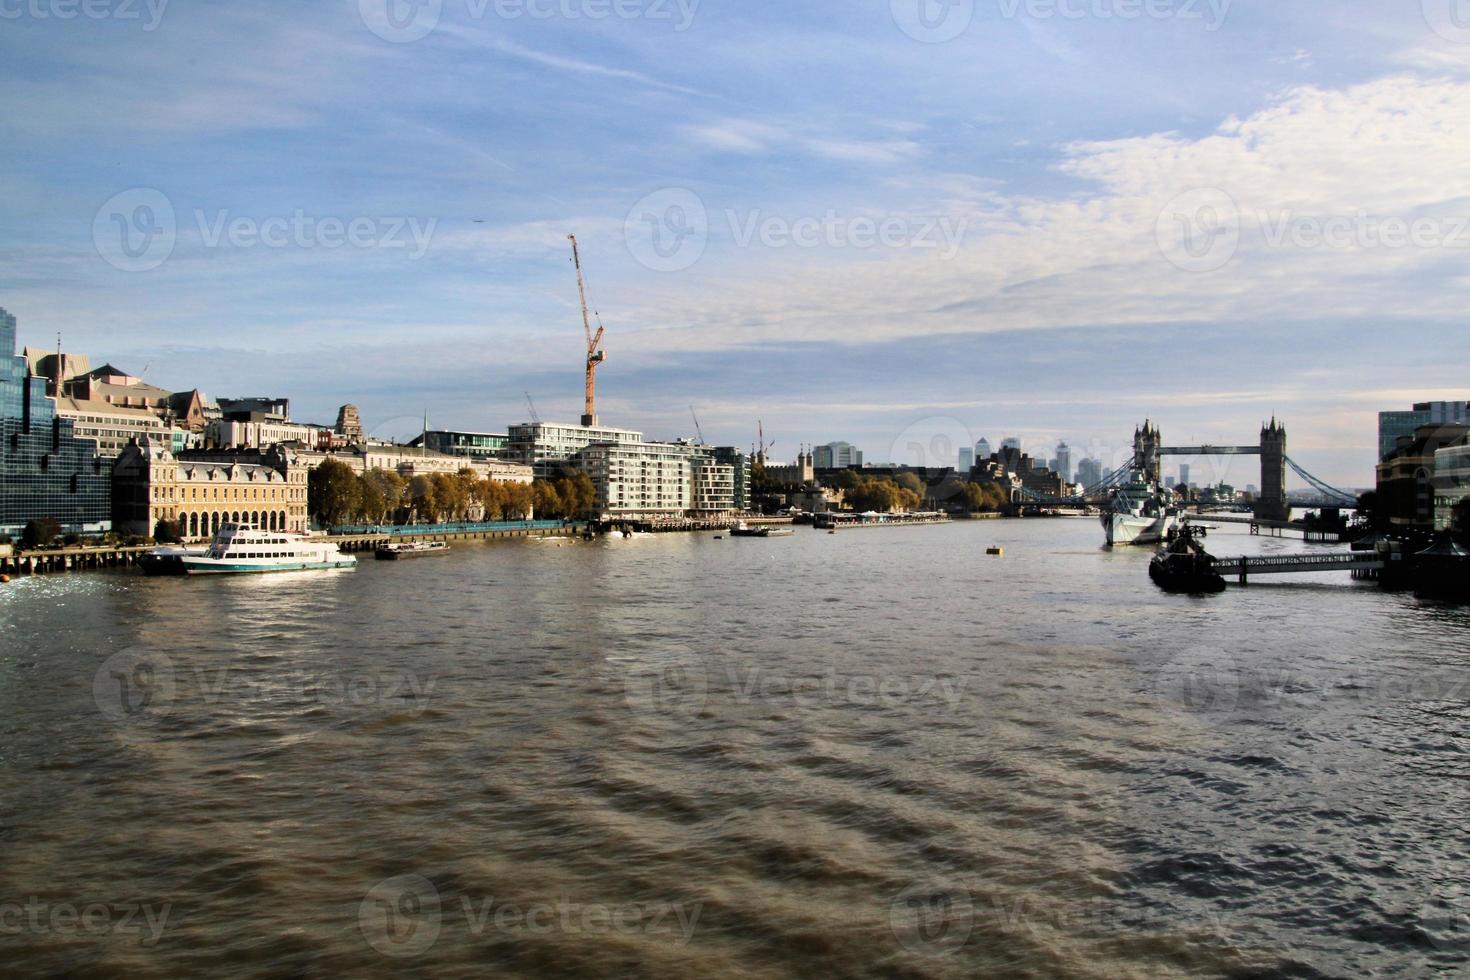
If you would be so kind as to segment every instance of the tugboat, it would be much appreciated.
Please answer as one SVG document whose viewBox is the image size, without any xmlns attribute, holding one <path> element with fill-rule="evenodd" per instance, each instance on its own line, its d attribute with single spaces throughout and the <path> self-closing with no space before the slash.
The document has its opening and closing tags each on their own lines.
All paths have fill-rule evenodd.
<svg viewBox="0 0 1470 980">
<path fill-rule="evenodd" d="M 1196 539 L 1196 531 L 1186 523 L 1180 525 L 1167 547 L 1156 554 L 1150 562 L 1149 571 L 1150 578 L 1165 591 L 1183 593 L 1217 593 L 1225 590 L 1226 582 L 1215 568 L 1214 558 L 1208 554 Z"/>
</svg>

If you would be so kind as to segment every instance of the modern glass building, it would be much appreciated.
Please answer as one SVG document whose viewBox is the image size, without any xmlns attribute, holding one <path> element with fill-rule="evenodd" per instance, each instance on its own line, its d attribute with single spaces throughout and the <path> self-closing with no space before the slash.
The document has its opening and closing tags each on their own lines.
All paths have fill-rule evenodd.
<svg viewBox="0 0 1470 980">
<path fill-rule="evenodd" d="M 25 357 L 16 355 L 17 322 L 14 316 L 0 308 L 0 534 L 18 535 L 29 521 L 53 517 L 66 532 L 95 532 L 111 529 L 110 465 L 98 456 L 96 442 L 76 438 L 72 421 L 58 417 L 53 400 L 46 395 L 46 379 L 30 376 Z"/>
</svg>

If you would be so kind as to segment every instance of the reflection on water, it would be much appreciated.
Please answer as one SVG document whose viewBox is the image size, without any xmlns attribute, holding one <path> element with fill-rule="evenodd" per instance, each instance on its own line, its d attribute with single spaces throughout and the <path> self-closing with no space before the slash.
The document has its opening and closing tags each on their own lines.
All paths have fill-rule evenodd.
<svg viewBox="0 0 1470 980">
<path fill-rule="evenodd" d="M 1146 553 L 1100 551 L 1095 521 L 977 523 L 716 542 L 710 535 L 464 546 L 436 562 L 373 563 L 336 573 L 186 580 L 101 574 L 18 581 L 0 598 L 0 950 L 18 972 L 172 977 L 181 975 L 890 976 L 1350 975 L 1464 970 L 1470 954 L 1466 853 L 1470 652 L 1467 610 L 1383 594 L 1338 572 L 1266 582 L 1206 598 L 1164 596 L 1146 582 Z M 1301 543 L 1220 532 L 1214 551 L 1295 550 Z"/>
</svg>

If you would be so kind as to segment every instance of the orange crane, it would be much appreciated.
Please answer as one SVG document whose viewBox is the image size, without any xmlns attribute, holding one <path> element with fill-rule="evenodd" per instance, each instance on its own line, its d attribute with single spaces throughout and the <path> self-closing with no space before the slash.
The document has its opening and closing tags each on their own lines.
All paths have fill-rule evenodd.
<svg viewBox="0 0 1470 980">
<path fill-rule="evenodd" d="M 577 278 L 582 317 L 587 344 L 585 383 L 585 411 L 581 419 L 582 426 L 594 426 L 598 424 L 595 408 L 595 371 L 598 364 L 605 360 L 605 352 L 601 347 L 601 342 L 605 332 L 599 317 L 599 325 L 596 334 L 592 332 L 584 280 L 575 235 L 569 235 Z"/>
</svg>

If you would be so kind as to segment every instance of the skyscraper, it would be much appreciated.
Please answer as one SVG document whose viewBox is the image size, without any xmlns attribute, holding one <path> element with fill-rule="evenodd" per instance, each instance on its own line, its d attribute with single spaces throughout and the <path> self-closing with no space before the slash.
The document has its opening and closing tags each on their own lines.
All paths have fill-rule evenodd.
<svg viewBox="0 0 1470 980">
<path fill-rule="evenodd" d="M 844 441 L 837 441 L 814 448 L 815 467 L 819 469 L 837 469 L 863 466 L 863 453 L 851 444 Z"/>
<path fill-rule="evenodd" d="M 1179 472 L 1178 483 L 1185 486 L 1190 486 L 1190 464 L 1179 464 Z"/>
<path fill-rule="evenodd" d="M 1430 402 L 1415 403 L 1410 411 L 1383 411 L 1378 414 L 1378 436 L 1380 461 L 1395 450 L 1399 437 L 1411 437 L 1418 426 L 1432 424 L 1470 424 L 1470 403 L 1459 401 L 1434 401 Z"/>
<path fill-rule="evenodd" d="M 1064 440 L 1057 445 L 1056 471 L 1065 482 L 1071 482 L 1072 476 L 1072 468 L 1070 448 Z"/>
<path fill-rule="evenodd" d="M 987 439 L 982 437 L 976 444 L 975 449 L 975 458 L 979 461 L 987 461 L 993 454 L 991 445 Z"/>
<path fill-rule="evenodd" d="M 969 447 L 961 447 L 958 452 L 958 467 L 961 472 L 969 472 L 973 467 L 975 459 L 974 450 Z"/>
<path fill-rule="evenodd" d="M 1019 452 L 1022 450 L 1021 438 L 1017 437 L 1005 437 L 1002 442 L 1002 448 L 1014 449 Z"/>
</svg>

